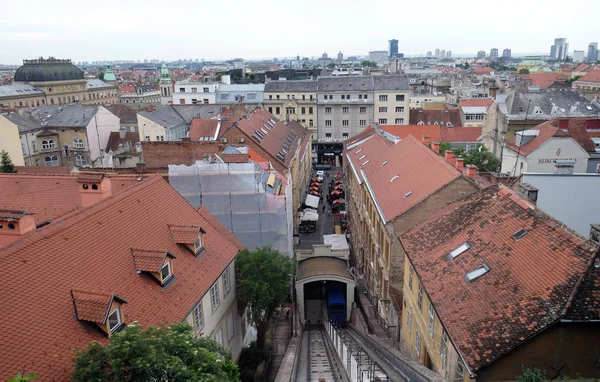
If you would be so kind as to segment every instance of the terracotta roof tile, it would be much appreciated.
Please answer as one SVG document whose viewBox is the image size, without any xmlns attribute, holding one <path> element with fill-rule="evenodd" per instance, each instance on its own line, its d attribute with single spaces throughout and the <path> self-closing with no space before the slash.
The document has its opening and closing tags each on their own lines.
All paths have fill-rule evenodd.
<svg viewBox="0 0 600 382">
<path fill-rule="evenodd" d="M 553 137 L 562 137 L 560 138 L 568 137 L 568 134 L 564 132 L 559 128 L 547 123 L 543 123 L 533 128 L 527 130 L 539 130 L 539 134 L 526 143 L 520 147 L 515 144 L 515 136 L 508 137 L 506 140 L 506 146 L 515 152 L 519 151 L 521 155 L 527 156 L 538 148 L 544 143 L 548 140 Z"/>
<path fill-rule="evenodd" d="M 466 99 L 460 100 L 459 104 L 460 104 L 461 107 L 488 107 L 493 104 L 493 100 L 490 98 L 484 98 L 480 99 Z"/>
<path fill-rule="evenodd" d="M 222 233 L 227 230 L 213 218 L 207 220 L 207 212 L 198 212 L 159 176 L 152 176 L 136 185 L 105 200 L 37 231 L 28 237 L 0 250 L 3 267 L 3 291 L 0 295 L 0 304 L 12 314 L 5 316 L 0 329 L 3 344 L 0 348 L 0 376 L 13 376 L 26 365 L 28 370 L 34 370 L 43 381 L 68 380 L 72 369 L 73 349 L 84 349 L 93 339 L 106 344 L 106 336 L 89 324 L 74 319 L 75 313 L 70 290 L 83 288 L 97 293 L 116 294 L 128 301 L 122 308 L 125 323 L 137 321 L 144 327 L 182 321 L 239 252 L 239 246 Z M 136 273 L 130 248 L 168 251 L 176 256 L 173 268 L 175 278 L 165 290 L 147 275 Z M 190 254 L 189 250 L 173 242 L 168 225 L 201 226 L 206 230 L 203 241 L 206 252 L 198 258 Z M 44 187 L 59 188 L 64 184 L 50 185 L 42 182 L 37 185 L 35 195 L 44 195 Z"/>
<path fill-rule="evenodd" d="M 583 77 L 574 82 L 585 82 L 596 83 L 600 83 L 600 70 L 593 70 L 595 71 L 591 71 L 587 72 Z"/>
<path fill-rule="evenodd" d="M 455 127 L 451 128 L 443 127 L 439 130 L 441 130 L 441 140 L 445 142 L 455 143 L 464 142 L 478 142 L 478 138 L 482 135 L 482 127 Z"/>
<path fill-rule="evenodd" d="M 124 104 L 113 104 L 106 107 L 106 109 L 119 118 L 122 125 L 125 124 L 132 124 L 137 125 L 137 112 L 133 109 Z M 133 91 L 135 93 L 135 87 Z"/>
<path fill-rule="evenodd" d="M 83 208 L 80 193 L 80 185 L 77 181 L 78 175 L 33 175 L 11 174 L 0 174 L 0 207 L 5 209 L 26 210 L 33 214 L 36 224 L 49 220 L 53 220 L 69 212 Z M 139 183 L 136 175 L 110 175 L 111 181 L 112 195 L 115 195 Z M 140 182 L 146 182 L 146 178 Z"/>
<path fill-rule="evenodd" d="M 182 244 L 193 244 L 197 237 L 200 226 L 190 226 L 168 225 L 172 236 L 175 243 Z"/>
<path fill-rule="evenodd" d="M 104 178 L 104 174 L 100 173 L 82 173 L 78 175 L 77 176 L 77 183 L 97 183 L 101 182 Z"/>
<path fill-rule="evenodd" d="M 23 216 L 31 214 L 29 212 L 20 210 L 12 210 L 0 209 L 0 220 L 9 221 L 16 221 L 20 220 Z"/>
<path fill-rule="evenodd" d="M 411 125 L 416 125 L 420 123 L 427 125 L 435 125 L 433 124 L 447 126 L 448 122 L 455 127 L 461 127 L 462 123 L 459 108 L 446 108 L 448 109 L 438 110 L 412 109 L 410 110 L 409 123 Z"/>
<path fill-rule="evenodd" d="M 112 301 L 115 296 L 113 294 L 97 293 L 79 290 L 71 290 L 72 297 L 75 308 L 76 317 L 79 320 L 89 321 L 99 323 L 105 323 L 109 307 Z M 125 300 L 119 299 L 119 300 L 123 301 Z"/>
<path fill-rule="evenodd" d="M 583 279 L 579 287 L 571 306 L 570 306 L 565 318 L 567 319 L 581 321 L 600 320 L 600 260 L 597 258 L 589 268 L 588 272 Z"/>
<path fill-rule="evenodd" d="M 562 224 L 535 209 L 526 201 L 503 186 L 495 185 L 446 206 L 402 236 L 400 240 L 419 278 L 439 317 L 470 369 L 475 371 L 492 362 L 557 321 L 563 313 L 597 248 L 590 242 L 563 228 Z M 469 283 L 465 279 L 467 274 L 484 264 L 489 267 L 489 272 Z M 447 255 L 466 241 L 471 247 L 451 261 Z M 522 228 L 528 232 L 517 240 L 513 235 Z"/>
<path fill-rule="evenodd" d="M 592 153 L 595 152 L 595 147 L 591 139 L 593 137 L 599 137 L 598 132 L 594 132 L 593 130 L 600 130 L 600 119 L 595 119 L 579 117 L 573 117 L 571 118 L 566 118 L 556 119 L 544 123 L 544 125 L 548 125 L 560 128 L 564 132 L 565 132 L 571 137 L 585 150 Z"/>
<path fill-rule="evenodd" d="M 135 269 L 139 271 L 158 272 L 161 268 L 164 262 L 165 257 L 169 255 L 167 251 L 161 251 L 138 249 L 132 249 L 131 252 L 133 260 L 135 265 Z"/>
<path fill-rule="evenodd" d="M 432 141 L 440 141 L 442 138 L 440 132 L 440 127 L 436 125 L 382 125 L 381 129 L 399 138 L 403 139 L 411 135 L 418 139 L 422 139 L 423 135 L 428 135 Z"/>
<path fill-rule="evenodd" d="M 217 119 L 207 119 L 194 118 L 191 123 L 190 127 L 189 136 L 193 141 L 198 141 L 205 137 L 210 137 L 212 141 L 215 136 L 219 122 Z"/>
</svg>

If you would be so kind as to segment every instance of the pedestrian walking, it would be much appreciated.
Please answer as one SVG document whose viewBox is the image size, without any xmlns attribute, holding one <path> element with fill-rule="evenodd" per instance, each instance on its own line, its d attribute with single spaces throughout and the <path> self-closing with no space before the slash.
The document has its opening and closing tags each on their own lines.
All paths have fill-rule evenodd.
<svg viewBox="0 0 600 382">
<path fill-rule="evenodd" d="M 325 207 L 327 206 L 323 205 L 322 210 L 323 214 L 325 211 Z"/>
</svg>

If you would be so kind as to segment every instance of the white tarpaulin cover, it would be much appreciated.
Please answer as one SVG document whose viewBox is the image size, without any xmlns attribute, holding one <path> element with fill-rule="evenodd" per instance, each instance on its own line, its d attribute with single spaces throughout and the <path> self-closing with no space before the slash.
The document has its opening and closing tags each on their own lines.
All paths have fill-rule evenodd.
<svg viewBox="0 0 600 382">
<path fill-rule="evenodd" d="M 310 207 L 317 209 L 319 204 L 319 197 L 312 195 L 307 195 L 307 196 L 305 204 Z"/>
</svg>

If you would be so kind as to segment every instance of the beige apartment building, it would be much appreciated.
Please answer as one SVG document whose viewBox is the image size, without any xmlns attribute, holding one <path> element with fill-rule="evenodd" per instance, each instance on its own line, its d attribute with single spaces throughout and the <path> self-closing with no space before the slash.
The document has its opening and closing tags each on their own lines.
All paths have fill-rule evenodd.
<svg viewBox="0 0 600 382">
<path fill-rule="evenodd" d="M 23 61 L 23 65 L 16 72 L 14 78 L 14 84 L 0 87 L 0 107 L 11 108 L 75 104 L 92 105 L 101 105 L 114 104 L 118 102 L 118 93 L 116 85 L 110 84 L 98 79 L 85 79 L 82 71 L 67 59 L 56 59 L 51 57 L 47 59 L 42 58 Z"/>
<path fill-rule="evenodd" d="M 306 81 L 275 81 L 266 83 L 264 90 L 264 107 L 279 120 L 293 119 L 297 121 L 311 132 L 311 138 L 314 143 L 317 139 L 317 81 L 308 80 Z"/>
<path fill-rule="evenodd" d="M 373 121 L 377 122 L 381 125 L 405 125 L 409 124 L 409 100 L 410 96 L 407 77 L 403 76 L 373 76 L 374 86 L 374 116 Z"/>
</svg>

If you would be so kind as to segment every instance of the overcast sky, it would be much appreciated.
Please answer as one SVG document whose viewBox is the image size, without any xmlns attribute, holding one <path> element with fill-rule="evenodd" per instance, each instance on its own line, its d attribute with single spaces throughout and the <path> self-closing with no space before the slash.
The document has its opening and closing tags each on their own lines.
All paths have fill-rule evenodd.
<svg viewBox="0 0 600 382">
<path fill-rule="evenodd" d="M 79 0 L 29 0 L 4 2 L 0 29 L 0 63 L 20 64 L 22 59 L 52 56 L 82 61 L 155 58 L 165 60 L 184 58 L 225 59 L 242 56 L 247 59 L 302 56 L 320 56 L 324 51 L 334 57 L 340 50 L 346 55 L 365 55 L 371 50 L 386 50 L 388 39 L 399 39 L 399 51 L 414 56 L 437 48 L 450 50 L 455 54 L 474 54 L 480 50 L 511 48 L 513 53 L 548 52 L 555 37 L 567 37 L 570 55 L 573 50 L 587 50 L 588 42 L 600 40 L 599 1 L 572 0 L 568 2 L 553 0 L 539 1 L 505 0 L 501 2 L 433 0 L 419 1 L 384 0 L 343 1 L 311 0 L 290 1 L 272 0 L 243 1 L 239 0 L 211 1 L 104 0 L 99 2 L 87 2 Z"/>
</svg>

